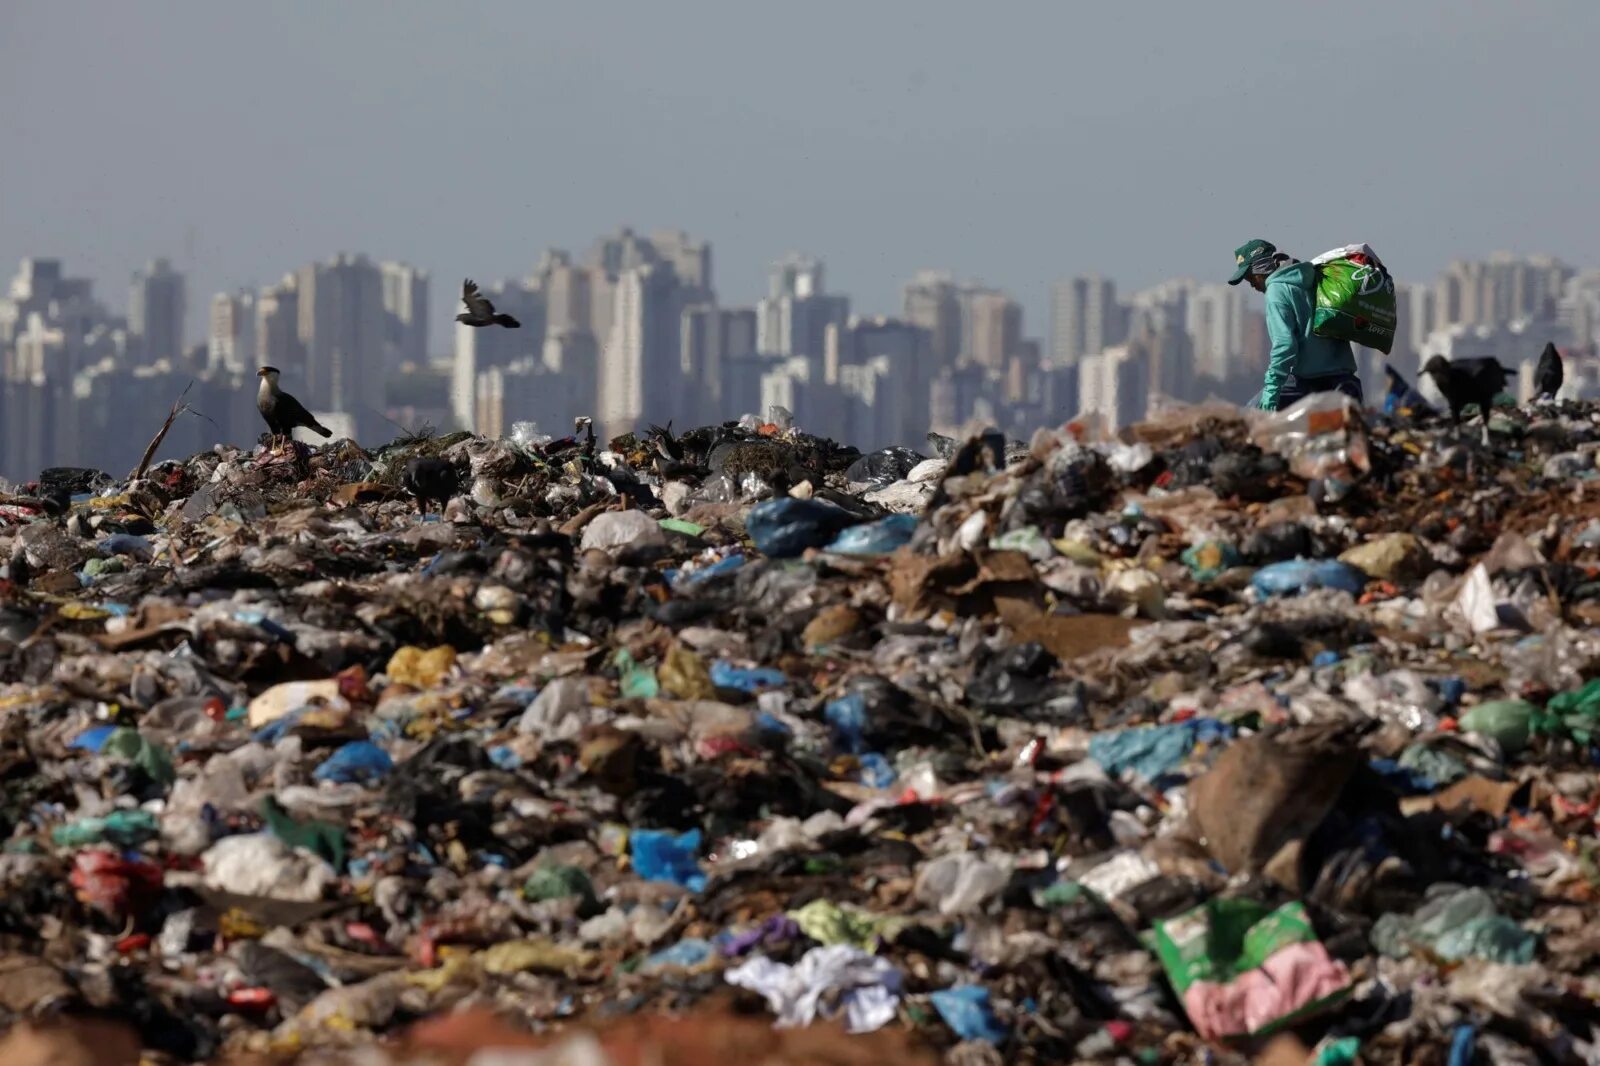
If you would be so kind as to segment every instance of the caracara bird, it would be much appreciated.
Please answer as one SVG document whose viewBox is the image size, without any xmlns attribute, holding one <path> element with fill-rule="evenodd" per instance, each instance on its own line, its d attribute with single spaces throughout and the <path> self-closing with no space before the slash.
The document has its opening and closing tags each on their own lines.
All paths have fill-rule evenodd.
<svg viewBox="0 0 1600 1066">
<path fill-rule="evenodd" d="M 261 382 L 258 391 L 257 406 L 273 437 L 292 438 L 292 431 L 297 428 L 307 428 L 327 439 L 332 436 L 332 432 L 318 422 L 295 397 L 280 390 L 278 384 L 280 372 L 276 367 L 263 366 L 256 373 Z"/>
<path fill-rule="evenodd" d="M 456 321 L 474 327 L 497 325 L 508 328 L 520 328 L 520 322 L 511 315 L 495 312 L 493 304 L 479 292 L 478 286 L 471 279 L 466 279 L 463 284 L 462 299 L 467 308 L 466 312 L 457 315 Z"/>
</svg>

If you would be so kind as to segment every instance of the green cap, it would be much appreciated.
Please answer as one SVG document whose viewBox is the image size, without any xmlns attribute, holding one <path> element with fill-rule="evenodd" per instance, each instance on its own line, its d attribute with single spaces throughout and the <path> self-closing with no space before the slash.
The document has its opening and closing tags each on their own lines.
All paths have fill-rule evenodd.
<svg viewBox="0 0 1600 1066">
<path fill-rule="evenodd" d="M 1236 268 L 1227 284 L 1234 285 L 1240 283 L 1251 271 L 1252 266 L 1257 260 L 1275 255 L 1277 251 L 1275 244 L 1262 239 L 1252 239 L 1235 250 Z"/>
</svg>

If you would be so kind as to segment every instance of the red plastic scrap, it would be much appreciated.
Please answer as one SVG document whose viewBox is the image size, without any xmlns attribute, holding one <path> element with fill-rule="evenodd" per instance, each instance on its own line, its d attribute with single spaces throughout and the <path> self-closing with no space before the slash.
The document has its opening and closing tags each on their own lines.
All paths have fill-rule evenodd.
<svg viewBox="0 0 1600 1066">
<path fill-rule="evenodd" d="M 144 861 L 127 861 L 108 851 L 86 850 L 76 856 L 70 880 L 80 901 L 115 920 L 122 920 L 152 904 L 160 892 L 163 881 L 163 871 L 158 865 Z"/>
<path fill-rule="evenodd" d="M 230 1006 L 248 1010 L 267 1010 L 277 1004 L 276 996 L 270 989 L 262 987 L 246 987 L 233 990 L 227 993 L 226 1000 Z"/>
</svg>

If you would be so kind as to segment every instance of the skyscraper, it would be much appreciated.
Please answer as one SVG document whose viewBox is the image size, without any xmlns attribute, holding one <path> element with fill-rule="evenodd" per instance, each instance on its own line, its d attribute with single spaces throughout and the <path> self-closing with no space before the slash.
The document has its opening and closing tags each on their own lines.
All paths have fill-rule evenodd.
<svg viewBox="0 0 1600 1066">
<path fill-rule="evenodd" d="M 427 362 L 427 351 L 429 282 L 427 273 L 404 263 L 387 261 L 380 264 L 385 327 L 384 367 L 386 375 L 405 363 L 421 365 Z"/>
<path fill-rule="evenodd" d="M 547 331 L 552 334 L 560 334 L 575 330 L 590 332 L 592 328 L 590 305 L 591 271 L 587 268 L 575 266 L 567 252 L 554 249 L 546 252 L 535 274 L 545 295 Z"/>
<path fill-rule="evenodd" d="M 1053 362 L 1063 365 L 1075 362 L 1085 355 L 1099 352 L 1122 341 L 1125 335 L 1125 324 L 1121 306 L 1117 303 L 1115 282 L 1094 275 L 1057 282 L 1052 291 L 1051 357 Z"/>
<path fill-rule="evenodd" d="M 386 313 L 384 309 L 382 273 L 366 256 L 340 254 L 328 263 L 313 263 L 300 270 L 298 280 L 299 337 L 305 351 L 306 394 L 301 399 L 310 409 L 360 414 L 382 407 L 385 376 Z"/>
<path fill-rule="evenodd" d="M 849 439 L 870 447 L 921 444 L 929 424 L 929 400 L 931 379 L 927 332 L 906 322 L 883 317 L 852 318 L 844 329 L 831 329 L 827 356 L 824 361 L 824 380 L 828 385 L 838 384 L 845 395 L 855 397 L 869 412 L 855 416 L 855 422 L 846 428 Z"/>
<path fill-rule="evenodd" d="M 1193 346 L 1196 373 L 1220 381 L 1226 380 L 1242 361 L 1245 353 L 1249 316 L 1252 310 L 1247 301 L 1256 294 L 1242 287 L 1222 284 L 1197 285 L 1190 296 L 1188 307 L 1188 330 Z"/>
<path fill-rule="evenodd" d="M 298 275 L 291 274 L 285 276 L 280 282 L 261 291 L 256 297 L 256 358 L 259 365 L 273 366 L 293 378 L 304 374 L 305 350 L 300 340 Z"/>
<path fill-rule="evenodd" d="M 1003 292 L 979 288 L 971 288 L 962 293 L 961 301 L 963 326 L 963 358 L 993 370 L 1002 370 L 1009 357 L 1017 353 L 1022 340 L 1022 307 Z"/>
<path fill-rule="evenodd" d="M 166 259 L 155 259 L 144 270 L 135 273 L 130 291 L 128 321 L 130 334 L 134 338 L 138 362 L 144 366 L 160 360 L 170 360 L 175 366 L 184 354 L 183 340 L 185 308 L 185 292 L 183 275 L 175 271 Z"/>
<path fill-rule="evenodd" d="M 207 362 L 209 367 L 235 372 L 242 372 L 255 368 L 257 352 L 257 297 L 253 291 L 241 290 L 235 293 L 218 293 L 212 298 L 207 343 Z"/>
<path fill-rule="evenodd" d="M 660 257 L 672 265 L 686 300 L 704 300 L 713 292 L 712 267 L 712 250 L 709 242 L 694 239 L 681 230 L 659 230 L 651 234 L 650 242 Z"/>
<path fill-rule="evenodd" d="M 824 354 L 828 327 L 835 324 L 842 326 L 849 316 L 849 297 L 826 294 L 824 286 L 824 268 L 820 260 L 792 253 L 773 265 L 769 281 L 769 294 L 758 306 L 758 347 L 765 354 L 806 357 L 820 361 Z"/>
<path fill-rule="evenodd" d="M 612 435 L 633 431 L 649 421 L 670 419 L 680 395 L 681 294 L 675 272 L 670 263 L 647 263 L 625 269 L 618 275 L 611 331 L 601 353 L 598 404 L 598 414 L 607 434 Z"/>
<path fill-rule="evenodd" d="M 929 372 L 930 377 L 939 369 L 954 365 L 962 352 L 962 315 L 957 287 L 947 274 L 934 271 L 924 271 L 917 274 L 904 288 L 903 315 L 906 322 L 925 331 L 928 336 L 928 357 L 933 365 Z"/>
</svg>

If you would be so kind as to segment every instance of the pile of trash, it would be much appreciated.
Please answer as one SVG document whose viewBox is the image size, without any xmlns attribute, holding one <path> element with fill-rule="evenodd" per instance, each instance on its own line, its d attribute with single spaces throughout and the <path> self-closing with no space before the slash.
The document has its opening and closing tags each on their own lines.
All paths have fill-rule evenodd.
<svg viewBox="0 0 1600 1066">
<path fill-rule="evenodd" d="M 1076 422 L 1014 442 L 992 432 L 862 455 L 773 419 L 622 437 L 454 437 L 210 451 L 121 482 L 96 470 L 54 469 L 0 496 L 0 1062 L 313 1063 L 953 1062 L 1600 1062 L 1600 408 L 1572 404 L 1493 412 L 1488 443 L 1447 423 L 1363 413 L 1335 394 L 1275 414 L 1183 407 L 1111 438 Z M 405 494 L 421 457 L 455 485 L 429 514 Z"/>
</svg>

